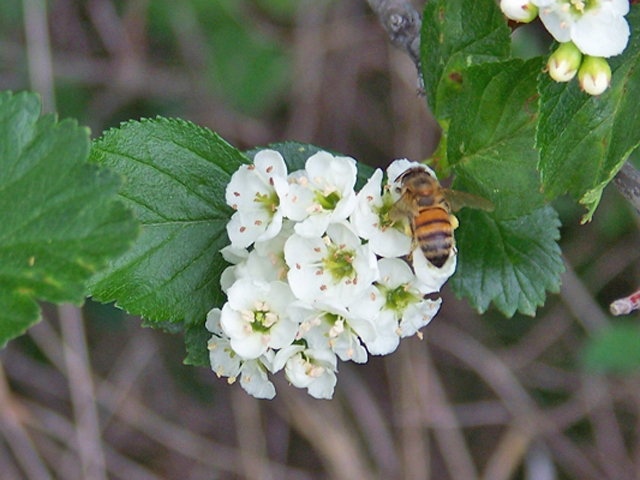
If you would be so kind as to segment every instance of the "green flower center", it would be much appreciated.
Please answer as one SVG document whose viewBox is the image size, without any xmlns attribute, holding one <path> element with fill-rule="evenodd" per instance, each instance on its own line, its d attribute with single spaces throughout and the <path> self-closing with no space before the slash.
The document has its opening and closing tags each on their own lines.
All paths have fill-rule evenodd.
<svg viewBox="0 0 640 480">
<path fill-rule="evenodd" d="M 597 8 L 600 6 L 601 0 L 565 0 L 565 7 L 575 16 L 580 16 L 589 10 L 593 8 Z"/>
<path fill-rule="evenodd" d="M 341 198 L 338 192 L 334 191 L 326 195 L 320 191 L 316 191 L 316 202 L 325 210 L 334 210 Z"/>
<path fill-rule="evenodd" d="M 256 193 L 254 200 L 256 202 L 262 204 L 263 208 L 268 212 L 272 218 L 276 210 L 279 205 L 279 199 L 275 191 L 268 194 L 264 193 L 265 194 Z"/>
<path fill-rule="evenodd" d="M 253 332 L 268 333 L 270 328 L 278 321 L 278 315 L 269 310 L 269 306 L 265 303 L 255 306 L 255 310 L 249 312 L 251 327 Z"/>
<path fill-rule="evenodd" d="M 398 220 L 392 220 L 390 216 L 390 212 L 395 203 L 396 203 L 391 195 L 388 191 L 385 191 L 382 196 L 382 205 L 379 207 L 374 207 L 373 211 L 378 214 L 380 227 L 383 231 L 388 228 L 394 228 L 404 233 L 406 229 L 406 222 L 405 218 Z"/>
<path fill-rule="evenodd" d="M 396 312 L 404 312 L 409 305 L 420 302 L 420 297 L 410 292 L 407 284 L 398 286 L 394 289 L 387 288 L 383 285 L 378 284 L 377 286 L 386 299 L 385 308 Z"/>
<path fill-rule="evenodd" d="M 342 246 L 337 246 L 332 244 L 327 247 L 328 254 L 324 259 L 324 270 L 329 272 L 337 282 L 345 278 L 353 278 L 356 276 L 356 272 L 352 264 L 355 256 L 355 252 Z"/>
</svg>

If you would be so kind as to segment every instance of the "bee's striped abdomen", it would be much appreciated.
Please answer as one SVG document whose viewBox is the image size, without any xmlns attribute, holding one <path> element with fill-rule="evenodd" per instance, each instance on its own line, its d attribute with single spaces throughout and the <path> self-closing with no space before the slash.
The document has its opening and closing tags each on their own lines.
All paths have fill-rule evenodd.
<svg viewBox="0 0 640 480">
<path fill-rule="evenodd" d="M 438 206 L 421 208 L 419 214 L 415 217 L 413 226 L 415 238 L 422 250 L 426 258 L 435 266 L 439 268 L 443 266 L 447 259 L 449 258 L 450 252 L 454 245 L 453 230 L 450 219 L 449 213 L 443 208 Z"/>
</svg>

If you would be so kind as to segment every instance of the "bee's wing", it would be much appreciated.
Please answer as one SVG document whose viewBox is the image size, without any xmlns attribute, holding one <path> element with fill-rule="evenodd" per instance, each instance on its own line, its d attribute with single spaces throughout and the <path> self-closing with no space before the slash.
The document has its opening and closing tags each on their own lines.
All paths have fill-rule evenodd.
<svg viewBox="0 0 640 480">
<path fill-rule="evenodd" d="M 479 196 L 465 192 L 447 189 L 442 189 L 442 193 L 451 209 L 452 211 L 457 211 L 464 207 L 468 207 L 488 211 L 494 211 L 494 204 L 489 200 Z"/>
<path fill-rule="evenodd" d="M 394 222 L 397 222 L 417 214 L 415 204 L 412 200 L 409 194 L 406 191 L 395 204 L 391 208 L 389 211 L 389 219 Z"/>
</svg>

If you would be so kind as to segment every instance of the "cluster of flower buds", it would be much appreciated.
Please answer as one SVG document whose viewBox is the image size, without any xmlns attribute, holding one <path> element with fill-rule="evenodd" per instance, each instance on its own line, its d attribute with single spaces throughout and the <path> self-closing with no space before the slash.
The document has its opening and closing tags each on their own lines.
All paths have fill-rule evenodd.
<svg viewBox="0 0 640 480">
<path fill-rule="evenodd" d="M 501 0 L 500 5 L 503 12 L 509 19 L 526 24 L 539 16 L 546 28 L 561 45 L 550 57 L 547 66 L 550 75 L 556 82 L 568 82 L 577 74 L 582 89 L 588 94 L 599 95 L 608 88 L 611 78 L 611 70 L 605 58 L 621 54 L 627 46 L 630 33 L 629 25 L 624 17 L 629 11 L 629 0 Z"/>
<path fill-rule="evenodd" d="M 226 201 L 235 211 L 226 227 L 231 244 L 221 252 L 230 265 L 222 274 L 221 286 L 228 299 L 221 309 L 215 308 L 207 315 L 206 328 L 213 334 L 208 344 L 212 371 L 233 383 L 237 378 L 248 393 L 259 398 L 273 398 L 276 390 L 268 375 L 283 370 L 288 382 L 317 398 L 331 398 L 336 384 L 337 360 L 365 363 L 369 355 L 387 355 L 397 348 L 401 337 L 412 336 L 429 323 L 439 309 L 441 299 L 428 299 L 427 295 L 437 292 L 455 270 L 456 258 L 455 248 L 442 268 L 437 268 L 425 260 L 419 247 L 411 253 L 413 242 L 406 221 L 391 221 L 388 213 L 400 196 L 400 187 L 394 182 L 403 171 L 418 165 L 403 159 L 393 162 L 387 170 L 387 183 L 382 187 L 383 173 L 378 168 L 359 193 L 354 192 L 358 168 L 352 158 L 335 156 L 321 150 L 307 159 L 304 170 L 288 173 L 283 157 L 275 150 L 262 150 L 255 155 L 254 164 L 241 166 L 233 175 L 226 191 Z M 413 268 L 403 259 L 413 255 Z"/>
</svg>

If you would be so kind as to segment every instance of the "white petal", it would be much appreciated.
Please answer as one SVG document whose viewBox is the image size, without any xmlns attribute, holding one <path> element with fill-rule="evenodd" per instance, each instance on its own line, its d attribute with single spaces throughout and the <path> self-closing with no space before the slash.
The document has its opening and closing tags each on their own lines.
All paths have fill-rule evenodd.
<svg viewBox="0 0 640 480">
<path fill-rule="evenodd" d="M 230 338 L 234 338 L 243 339 L 250 335 L 252 331 L 248 331 L 245 327 L 247 324 L 241 317 L 240 313 L 230 307 L 226 302 L 222 309 L 222 312 L 220 320 L 220 324 L 225 335 Z"/>
<path fill-rule="evenodd" d="M 254 158 L 254 164 L 256 168 L 264 177 L 269 178 L 279 177 L 286 178 L 287 174 L 287 167 L 281 154 L 274 150 L 266 149 L 258 152 Z"/>
<path fill-rule="evenodd" d="M 355 160 L 349 157 L 335 157 L 327 152 L 321 151 L 308 158 L 305 167 L 311 181 L 315 183 L 316 179 L 323 178 L 327 184 L 335 185 L 338 191 L 343 192 L 354 187 L 357 174 L 357 169 Z"/>
<path fill-rule="evenodd" d="M 629 26 L 625 18 L 613 14 L 610 9 L 602 9 L 596 13 L 587 12 L 571 29 L 571 39 L 578 48 L 585 54 L 598 57 L 609 57 L 617 55 L 623 52 L 627 45 L 630 33 Z"/>
<path fill-rule="evenodd" d="M 411 161 L 407 159 L 399 159 L 394 161 L 388 166 L 387 170 L 388 184 L 392 184 L 396 182 L 397 178 L 404 172 L 410 168 L 421 165 L 419 163 Z"/>
<path fill-rule="evenodd" d="M 380 169 L 376 169 L 374 173 L 357 195 L 357 204 L 351 216 L 351 222 L 356 233 L 361 237 L 365 239 L 369 239 L 372 233 L 378 229 L 377 226 L 380 220 L 378 214 L 373 211 L 374 207 L 378 208 L 382 206 L 381 187 L 381 183 L 383 174 Z"/>
<path fill-rule="evenodd" d="M 221 313 L 221 309 L 215 308 L 208 312 L 206 319 L 205 327 L 208 331 L 215 334 L 219 336 L 222 334 L 222 328 L 220 324 Z"/>
<path fill-rule="evenodd" d="M 411 252 L 411 248 L 413 241 L 411 237 L 400 231 L 394 228 L 389 228 L 383 231 L 378 229 L 370 238 L 369 243 L 374 252 L 381 257 L 399 257 L 407 255 Z"/>
<path fill-rule="evenodd" d="M 304 350 L 304 347 L 301 345 L 292 345 L 282 349 L 278 351 L 273 360 L 272 367 L 272 372 L 275 373 L 279 371 L 284 368 L 286 363 L 290 358 Z"/>
<path fill-rule="evenodd" d="M 272 382 L 269 381 L 266 373 L 260 366 L 259 362 L 254 360 L 245 362 L 242 368 L 242 372 L 240 378 L 240 384 L 245 391 L 256 398 L 267 399 L 271 399 L 275 397 L 275 387 Z"/>
<path fill-rule="evenodd" d="M 417 304 L 410 305 L 405 311 L 400 322 L 401 337 L 408 337 L 413 335 L 419 330 L 428 324 L 437 313 L 441 304 L 441 299 L 434 300 L 425 300 Z"/>
<path fill-rule="evenodd" d="M 256 332 L 246 336 L 243 338 L 231 338 L 230 343 L 231 348 L 243 359 L 247 360 L 256 359 L 265 353 L 268 347 L 263 341 L 261 333 Z"/>
<path fill-rule="evenodd" d="M 531 0 L 531 3 L 540 8 L 543 7 L 547 7 L 557 3 L 558 0 Z"/>
<path fill-rule="evenodd" d="M 295 183 L 289 184 L 288 192 L 284 198 L 281 198 L 280 208 L 284 217 L 288 218 L 295 221 L 301 221 L 309 216 L 309 209 L 315 200 L 315 194 L 309 187 Z"/>
<path fill-rule="evenodd" d="M 269 195 L 274 191 L 273 187 L 268 182 L 268 180 L 255 170 L 247 165 L 243 165 L 233 174 L 229 183 L 225 191 L 225 196 L 227 204 L 240 210 L 254 210 L 261 207 L 255 201 L 256 194 Z"/>
<path fill-rule="evenodd" d="M 357 198 L 355 193 L 352 189 L 346 192 L 343 192 L 343 196 L 337 204 L 331 216 L 330 221 L 333 223 L 340 222 L 347 219 L 354 211 L 357 205 Z"/>
<path fill-rule="evenodd" d="M 393 312 L 386 310 L 380 312 L 373 322 L 376 330 L 376 336 L 373 341 L 365 342 L 366 347 L 372 355 L 386 355 L 396 350 L 399 344 L 400 340 L 398 333 L 398 323 Z"/>
<path fill-rule="evenodd" d="M 265 297 L 264 300 L 268 302 L 271 311 L 284 315 L 288 306 L 296 300 L 289 285 L 285 282 L 279 281 L 269 282 L 269 291 Z"/>
<path fill-rule="evenodd" d="M 221 289 L 226 295 L 228 292 L 228 290 L 240 277 L 235 274 L 239 271 L 238 266 L 230 266 L 225 269 L 222 273 L 220 279 L 220 283 Z"/>
<path fill-rule="evenodd" d="M 570 14 L 562 12 L 558 6 L 553 5 L 548 7 L 541 7 L 539 11 L 539 16 L 545 27 L 558 42 L 564 43 L 571 40 L 571 25 L 573 24 L 573 20 Z"/>
<path fill-rule="evenodd" d="M 331 212 L 327 211 L 310 215 L 299 223 L 296 224 L 294 228 L 296 233 L 301 236 L 309 238 L 321 236 L 326 230 L 331 220 Z"/>
<path fill-rule="evenodd" d="M 259 236 L 263 234 L 270 219 L 266 212 L 258 213 L 259 217 L 253 218 L 244 216 L 239 212 L 235 212 L 226 227 L 227 233 L 232 245 L 236 249 L 240 249 L 245 248 L 252 244 Z M 256 225 L 256 220 L 263 223 Z"/>
<path fill-rule="evenodd" d="M 299 269 L 298 266 L 320 265 L 323 257 L 326 253 L 326 246 L 321 238 L 304 238 L 294 233 L 286 242 L 284 248 L 284 253 L 286 262 L 290 269 Z"/>
<path fill-rule="evenodd" d="M 229 340 L 225 338 L 221 338 L 214 335 L 209 341 L 208 344 L 209 355 L 211 367 L 218 377 L 236 377 L 240 371 L 241 365 L 241 359 L 236 355 L 231 356 L 231 350 L 229 346 Z"/>
<path fill-rule="evenodd" d="M 249 310 L 253 310 L 256 299 L 263 299 L 268 296 L 269 288 L 267 282 L 245 278 L 241 278 L 229 289 L 228 296 L 228 302 L 234 310 L 238 311 Z"/>
<path fill-rule="evenodd" d="M 322 376 L 315 378 L 313 382 L 307 388 L 309 394 L 313 397 L 319 399 L 331 399 L 333 395 L 336 383 L 337 383 L 337 378 L 334 372 L 328 369 Z"/>
<path fill-rule="evenodd" d="M 296 354 L 287 360 L 285 367 L 285 374 L 288 381 L 293 385 L 299 388 L 305 388 L 309 386 L 314 379 L 310 377 L 306 374 L 306 363 L 301 354 Z"/>
<path fill-rule="evenodd" d="M 277 349 L 283 348 L 291 345 L 294 340 L 298 330 L 298 324 L 286 317 L 281 319 L 270 328 L 271 341 L 269 346 L 272 348 Z"/>
<path fill-rule="evenodd" d="M 441 287 L 455 271 L 456 266 L 457 256 L 453 248 L 449 258 L 441 268 L 436 267 L 427 261 L 420 249 L 416 248 L 413 252 L 413 264 L 416 276 L 423 285 L 419 288 L 424 294 L 428 293 L 439 292 Z"/>
<path fill-rule="evenodd" d="M 220 254 L 221 253 L 225 261 L 234 265 L 246 260 L 249 255 L 248 249 L 244 248 L 238 248 L 232 245 L 228 245 L 220 250 Z"/>
<path fill-rule="evenodd" d="M 408 264 L 401 259 L 389 258 L 387 259 L 380 259 L 378 262 L 380 273 L 380 283 L 392 289 L 394 289 L 402 285 L 408 284 L 415 281 L 415 276 Z"/>
<path fill-rule="evenodd" d="M 609 9 L 616 15 L 625 16 L 629 12 L 630 4 L 629 0 L 609 0 L 604 2 L 602 8 Z"/>
<path fill-rule="evenodd" d="M 278 209 L 271 218 L 267 217 L 267 225 L 262 234 L 261 234 L 256 238 L 255 242 L 261 242 L 269 240 L 275 238 L 279 233 L 282 227 L 283 221 L 283 217 L 282 213 Z"/>
</svg>

